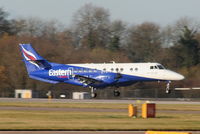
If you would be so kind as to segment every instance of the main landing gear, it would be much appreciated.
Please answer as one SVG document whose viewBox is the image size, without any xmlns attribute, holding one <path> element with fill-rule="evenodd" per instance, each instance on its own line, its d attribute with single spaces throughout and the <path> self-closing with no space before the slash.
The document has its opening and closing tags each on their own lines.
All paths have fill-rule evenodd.
<svg viewBox="0 0 200 134">
<path fill-rule="evenodd" d="M 170 94 L 171 93 L 170 86 L 171 81 L 167 81 L 166 88 L 166 94 Z"/>
<path fill-rule="evenodd" d="M 114 90 L 113 92 L 115 97 L 116 97 L 120 96 L 120 92 L 118 90 Z"/>
<path fill-rule="evenodd" d="M 95 93 L 96 88 L 92 87 L 88 87 L 91 89 L 91 98 L 96 98 L 97 97 L 97 93 Z M 114 90 L 113 93 L 114 96 L 116 97 L 120 96 L 120 92 L 118 90 Z"/>
<path fill-rule="evenodd" d="M 89 87 L 91 88 L 91 98 L 96 98 L 97 95 L 98 94 L 93 91 L 97 89 L 93 87 Z"/>
</svg>

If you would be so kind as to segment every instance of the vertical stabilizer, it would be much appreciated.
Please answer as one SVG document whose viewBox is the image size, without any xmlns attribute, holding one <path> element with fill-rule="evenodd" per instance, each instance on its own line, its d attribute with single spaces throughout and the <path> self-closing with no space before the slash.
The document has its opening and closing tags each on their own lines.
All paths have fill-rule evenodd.
<svg viewBox="0 0 200 134">
<path fill-rule="evenodd" d="M 28 73 L 39 70 L 43 69 L 47 69 L 52 67 L 51 66 L 47 60 L 46 60 L 42 57 L 32 48 L 31 44 L 19 44 L 20 46 L 20 48 L 24 61 L 25 62 Z"/>
</svg>

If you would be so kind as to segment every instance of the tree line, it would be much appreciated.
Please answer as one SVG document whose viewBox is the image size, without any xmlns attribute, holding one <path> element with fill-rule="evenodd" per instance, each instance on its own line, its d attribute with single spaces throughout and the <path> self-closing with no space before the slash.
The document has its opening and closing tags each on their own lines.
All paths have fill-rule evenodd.
<svg viewBox="0 0 200 134">
<path fill-rule="evenodd" d="M 86 4 L 76 11 L 74 15 L 70 26 L 66 26 L 60 23 L 56 20 L 46 21 L 39 18 L 21 18 L 9 19 L 9 13 L 0 7 L 0 89 L 1 93 L 0 96 L 13 96 L 14 89 L 19 89 L 30 88 L 39 91 L 45 91 L 52 90 L 55 92 L 61 90 L 61 92 L 72 91 L 75 89 L 81 91 L 86 89 L 66 84 L 62 84 L 54 85 L 33 80 L 28 78 L 25 67 L 22 60 L 18 45 L 20 43 L 31 43 L 41 55 L 49 61 L 61 63 L 65 64 L 70 63 L 99 63 L 115 61 L 116 62 L 157 62 L 162 64 L 166 67 L 176 71 L 184 75 L 186 79 L 180 82 L 175 82 L 173 87 L 196 87 L 200 86 L 200 33 L 199 29 L 200 23 L 196 22 L 196 20 L 188 17 L 181 18 L 172 24 L 165 26 L 161 26 L 153 22 L 144 22 L 140 24 L 128 24 L 122 20 L 111 20 L 109 10 L 90 4 Z M 161 88 L 164 90 L 165 86 L 154 83 L 139 83 L 130 87 L 122 88 L 124 92 L 131 90 L 144 88 L 148 89 Z M 200 95 L 198 91 L 191 91 L 189 97 L 199 97 Z M 187 92 L 181 92 L 181 96 L 188 96 Z M 150 91 L 145 92 L 149 93 Z"/>
</svg>

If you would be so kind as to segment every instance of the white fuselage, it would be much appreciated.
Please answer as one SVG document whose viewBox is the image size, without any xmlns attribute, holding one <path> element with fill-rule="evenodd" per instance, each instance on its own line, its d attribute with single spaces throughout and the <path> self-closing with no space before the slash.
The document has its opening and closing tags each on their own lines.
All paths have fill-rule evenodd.
<svg viewBox="0 0 200 134">
<path fill-rule="evenodd" d="M 103 63 L 101 64 L 92 63 L 88 64 L 67 64 L 69 65 L 94 69 L 100 70 L 106 72 L 110 72 L 123 74 L 133 76 L 137 76 L 147 78 L 149 78 L 161 80 L 180 80 L 184 79 L 184 76 L 175 72 L 164 68 L 161 64 L 157 63 Z"/>
</svg>

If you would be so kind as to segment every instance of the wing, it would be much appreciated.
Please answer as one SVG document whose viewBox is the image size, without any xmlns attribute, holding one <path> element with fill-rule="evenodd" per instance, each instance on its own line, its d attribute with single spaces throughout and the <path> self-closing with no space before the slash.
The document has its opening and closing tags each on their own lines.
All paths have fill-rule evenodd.
<svg viewBox="0 0 200 134">
<path fill-rule="evenodd" d="M 78 75 L 74 75 L 73 77 L 77 79 L 79 79 L 77 80 L 86 85 L 96 84 L 100 84 L 104 82 L 103 81 L 94 79 L 95 78 L 91 78 L 86 76 Z"/>
</svg>

